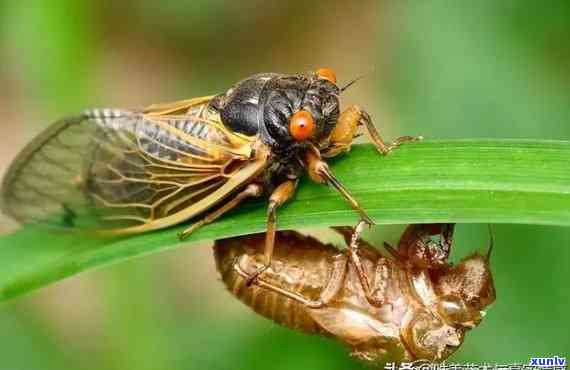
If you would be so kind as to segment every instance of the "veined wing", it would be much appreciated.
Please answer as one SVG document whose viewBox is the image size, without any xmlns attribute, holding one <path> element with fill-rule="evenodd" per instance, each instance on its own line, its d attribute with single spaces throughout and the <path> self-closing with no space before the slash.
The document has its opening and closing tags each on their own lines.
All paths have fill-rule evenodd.
<svg viewBox="0 0 570 370">
<path fill-rule="evenodd" d="M 16 159 L 4 179 L 2 195 L 2 209 L 8 214 L 23 223 L 51 221 L 66 227 L 93 227 L 121 233 L 141 232 L 166 227 L 193 217 L 218 203 L 265 168 L 267 156 L 264 150 L 253 151 L 254 138 L 232 133 L 221 124 L 218 113 L 207 107 L 210 97 L 152 106 L 139 112 L 119 109 L 96 109 L 85 111 L 82 115 L 55 123 L 27 146 Z"/>
</svg>

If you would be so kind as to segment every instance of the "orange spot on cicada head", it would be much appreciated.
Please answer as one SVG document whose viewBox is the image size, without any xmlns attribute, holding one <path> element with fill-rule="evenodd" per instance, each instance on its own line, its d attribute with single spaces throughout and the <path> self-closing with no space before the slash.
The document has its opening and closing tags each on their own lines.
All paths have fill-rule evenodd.
<svg viewBox="0 0 570 370">
<path fill-rule="evenodd" d="M 337 81 L 336 74 L 333 69 L 329 68 L 321 68 L 316 71 L 316 76 L 317 74 L 318 78 L 325 79 L 333 83 L 335 85 Z"/>
<path fill-rule="evenodd" d="M 292 115 L 289 124 L 289 131 L 291 135 L 295 140 L 299 141 L 303 141 L 311 138 L 314 134 L 316 126 L 314 119 L 311 113 L 305 110 L 301 110 Z"/>
</svg>

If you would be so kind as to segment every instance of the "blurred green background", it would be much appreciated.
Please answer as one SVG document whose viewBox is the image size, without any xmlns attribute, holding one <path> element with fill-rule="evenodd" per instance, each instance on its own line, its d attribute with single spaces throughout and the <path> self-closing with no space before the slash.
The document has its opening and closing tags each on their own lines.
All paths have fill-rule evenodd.
<svg viewBox="0 0 570 370">
<path fill-rule="evenodd" d="M 0 174 L 25 142 L 54 119 L 93 106 L 136 106 L 222 92 L 239 79 L 258 72 L 306 72 L 325 65 L 335 68 L 341 82 L 374 70 L 346 93 L 344 104 L 356 103 L 367 108 L 386 137 L 418 133 L 430 138 L 500 137 L 570 139 L 570 2 L 565 0 L 445 1 L 306 1 L 164 0 L 88 1 L 66 0 L 0 1 L 0 127 L 3 139 L 0 148 Z M 215 271 L 209 243 L 202 243 L 106 268 L 76 277 L 0 306 L 0 369 L 275 369 L 340 369 L 363 368 L 348 358 L 346 350 L 332 340 L 294 333 L 255 315 L 225 291 Z M 470 334 L 452 362 L 527 362 L 530 356 L 567 355 L 570 347 L 569 285 L 570 229 L 564 228 L 512 225 L 496 225 L 497 243 L 493 263 L 498 299 L 481 326 Z M 486 225 L 459 225 L 454 259 L 487 245 Z M 376 228 L 369 238 L 377 243 L 397 240 L 402 226 Z M 2 233 L 14 230 L 16 226 L 4 217 L 0 222 Z"/>
</svg>

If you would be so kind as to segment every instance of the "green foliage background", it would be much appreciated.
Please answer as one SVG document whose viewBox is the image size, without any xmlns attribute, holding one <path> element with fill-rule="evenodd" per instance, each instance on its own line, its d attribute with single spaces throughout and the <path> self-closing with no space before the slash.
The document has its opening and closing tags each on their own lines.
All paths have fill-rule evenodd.
<svg viewBox="0 0 570 370">
<path fill-rule="evenodd" d="M 346 101 L 367 107 L 386 137 L 418 133 L 430 138 L 503 138 L 570 139 L 570 96 L 568 85 L 570 78 L 570 2 L 559 0 L 542 3 L 531 1 L 363 1 L 281 2 L 212 0 L 122 1 L 29 0 L 17 2 L 0 0 L 0 97 L 1 127 L 5 141 L 0 148 L 0 166 L 3 170 L 24 142 L 51 120 L 90 106 L 133 106 L 219 92 L 244 76 L 263 71 L 302 72 L 321 66 L 335 67 L 341 80 L 375 69 L 347 93 Z M 131 261 L 80 276 L 0 306 L 0 369 L 260 369 L 340 369 L 361 368 L 347 357 L 344 348 L 330 340 L 296 334 L 256 316 L 225 292 L 214 270 L 209 243 L 195 243 L 186 247 Z M 482 325 L 470 334 L 453 362 L 527 362 L 530 356 L 567 355 L 570 344 L 568 278 L 570 230 L 562 227 L 499 225 L 493 265 L 499 298 Z M 456 258 L 487 244 L 486 225 L 459 226 L 455 254 Z M 396 240 L 402 226 L 377 227 L 369 236 L 372 241 Z M 3 218 L 1 227 L 7 232 L 15 226 Z M 333 237 L 324 230 L 311 230 L 325 237 Z M 41 244 L 46 241 L 37 238 L 29 243 Z"/>
</svg>

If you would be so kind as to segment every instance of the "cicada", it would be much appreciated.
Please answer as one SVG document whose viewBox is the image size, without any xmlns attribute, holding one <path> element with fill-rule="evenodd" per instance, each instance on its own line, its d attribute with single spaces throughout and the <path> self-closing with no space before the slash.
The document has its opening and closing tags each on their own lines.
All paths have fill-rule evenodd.
<svg viewBox="0 0 570 370">
<path fill-rule="evenodd" d="M 385 243 L 387 253 L 383 255 L 380 251 L 360 239 L 361 226 L 354 233 L 350 227 L 334 228 L 345 237 L 348 248 L 342 251 L 331 245 L 293 231 L 278 231 L 273 264 L 251 286 L 247 286 L 247 277 L 263 264 L 264 234 L 258 234 L 215 241 L 214 252 L 217 267 L 228 290 L 256 312 L 286 327 L 307 333 L 331 336 L 346 344 L 355 358 L 374 364 L 381 364 L 386 362 L 443 361 L 460 347 L 467 331 L 477 326 L 485 315 L 485 308 L 494 302 L 496 296 L 490 265 L 491 243 L 487 254 L 474 253 L 453 266 L 448 261 L 454 229 L 454 224 L 420 224 L 408 226 L 396 248 Z"/>
<path fill-rule="evenodd" d="M 276 227 L 276 210 L 293 196 L 299 179 L 306 171 L 314 181 L 332 185 L 365 220 L 371 221 L 359 204 L 333 175 L 324 159 L 349 151 L 359 126 L 364 126 L 380 152 L 386 154 L 403 142 L 417 138 L 401 137 L 390 145 L 385 144 L 375 128 L 369 115 L 356 106 L 350 106 L 341 115 L 339 97 L 344 89 L 337 86 L 335 73 L 327 67 L 306 75 L 291 75 L 272 73 L 258 74 L 242 80 L 224 93 L 164 104 L 155 104 L 143 109 L 90 109 L 77 116 L 56 122 L 31 142 L 17 157 L 5 176 L 1 198 L 3 211 L 22 223 L 51 221 L 72 229 L 94 229 L 103 234 L 122 235 L 139 233 L 160 229 L 191 220 L 193 224 L 179 234 L 182 239 L 202 225 L 212 222 L 248 198 L 264 196 L 269 198 L 267 216 L 266 267 L 270 264 Z"/>
</svg>

